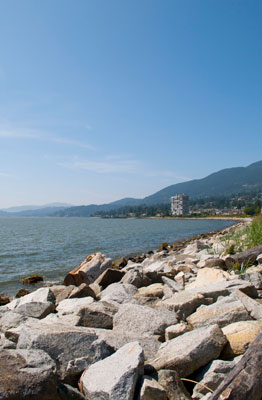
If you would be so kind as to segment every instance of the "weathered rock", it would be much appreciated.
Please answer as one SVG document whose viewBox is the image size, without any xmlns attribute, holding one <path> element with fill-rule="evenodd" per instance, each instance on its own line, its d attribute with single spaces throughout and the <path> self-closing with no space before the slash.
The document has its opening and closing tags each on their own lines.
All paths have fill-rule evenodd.
<svg viewBox="0 0 262 400">
<path fill-rule="evenodd" d="M 187 255 L 192 255 L 194 256 L 200 251 L 208 248 L 208 244 L 207 246 L 204 242 L 197 240 L 196 239 L 193 243 L 189 244 L 183 249 L 183 253 Z"/>
<path fill-rule="evenodd" d="M 15 298 L 19 298 L 24 296 L 30 293 L 27 289 L 19 289 L 17 293 L 16 294 Z"/>
<path fill-rule="evenodd" d="M 239 355 L 244 354 L 248 347 L 255 339 L 258 335 L 262 328 L 262 321 L 239 321 L 241 322 L 236 322 L 226 326 L 222 330 L 224 334 L 227 338 L 228 342 L 223 350 L 222 354 L 223 358 L 228 359 L 235 357 Z"/>
<path fill-rule="evenodd" d="M 14 310 L 16 312 L 26 317 L 30 317 L 34 318 L 41 319 L 45 317 L 49 314 L 53 312 L 55 309 L 54 303 L 50 302 L 30 302 L 28 303 L 22 304 L 17 306 Z"/>
<path fill-rule="evenodd" d="M 222 298 L 215 303 L 208 306 L 203 306 L 197 309 L 198 310 L 187 318 L 188 323 L 194 328 L 207 327 L 214 324 L 218 324 L 221 328 L 233 322 L 239 321 L 250 320 L 251 318 L 246 309 L 240 301 L 231 296 L 227 296 L 229 297 Z"/>
<path fill-rule="evenodd" d="M 10 299 L 9 296 L 8 296 L 4 294 L 0 294 L 0 306 L 6 305 L 6 304 L 10 303 Z"/>
<path fill-rule="evenodd" d="M 118 399 L 133 400 L 135 388 L 138 379 L 143 373 L 143 364 L 144 358 L 142 349 L 138 342 L 133 342 L 124 346 L 111 356 L 90 366 L 81 376 L 81 383 L 83 392 L 89 400 L 113 400 Z"/>
<path fill-rule="evenodd" d="M 149 376 L 144 376 L 140 393 L 138 400 L 168 400 L 167 395 L 165 390 L 156 380 Z"/>
<path fill-rule="evenodd" d="M 115 283 L 110 285 L 104 290 L 100 293 L 99 298 L 103 300 L 104 301 L 111 302 L 119 304 L 130 302 L 133 297 L 136 293 L 137 292 L 137 288 L 135 286 L 128 284 Z"/>
<path fill-rule="evenodd" d="M 170 325 L 176 324 L 177 322 L 176 314 L 170 311 L 154 309 L 149 307 L 135 304 L 125 304 L 119 307 L 119 311 L 115 314 L 114 319 L 113 326 L 114 326 L 113 330 L 117 332 L 125 331 L 131 334 L 139 336 L 144 336 L 159 335 L 164 337 L 164 333 L 166 328 Z"/>
<path fill-rule="evenodd" d="M 102 302 L 92 303 L 86 307 L 81 309 L 78 313 L 80 317 L 78 324 L 80 326 L 99 328 L 109 329 L 113 329 L 113 316 L 118 312 L 118 307 L 112 303 L 108 303 L 101 301 Z"/>
<path fill-rule="evenodd" d="M 197 288 L 210 285 L 210 284 L 227 281 L 231 278 L 229 274 L 229 273 L 226 272 L 220 269 L 206 267 L 199 270 L 198 271 L 196 279 L 193 283 L 187 285 L 186 289 L 189 290 L 196 288 Z"/>
<path fill-rule="evenodd" d="M 96 297 L 99 297 L 97 296 L 101 293 L 102 289 L 97 283 L 94 282 L 89 285 L 89 286 L 93 291 L 94 292 Z"/>
<path fill-rule="evenodd" d="M 122 257 L 122 258 L 114 260 L 112 264 L 114 268 L 118 269 L 122 269 L 123 268 L 127 265 L 128 261 L 128 259 L 124 257 Z"/>
<path fill-rule="evenodd" d="M 157 306 L 161 308 L 167 308 L 168 310 L 176 312 L 179 319 L 185 319 L 191 314 L 202 304 L 206 304 L 206 300 L 202 294 L 194 293 L 189 292 L 191 291 L 182 291 L 175 294 L 171 297 L 158 303 L 157 302 Z"/>
<path fill-rule="evenodd" d="M 203 395 L 210 393 L 203 385 L 205 385 L 213 391 L 217 389 L 220 383 L 224 380 L 226 376 L 236 365 L 240 358 L 236 357 L 234 360 L 230 361 L 219 360 L 215 360 L 210 363 L 206 366 L 199 370 L 195 376 L 194 375 L 194 379 L 202 385 L 196 385 L 195 385 L 192 396 L 193 399 L 202 399 Z"/>
<path fill-rule="evenodd" d="M 85 298 L 80 298 L 66 299 L 60 302 L 58 306 L 57 307 L 57 311 L 62 314 L 69 314 L 71 313 L 78 314 L 81 309 L 83 309 L 94 302 L 94 299 L 91 297 L 83 297 Z"/>
<path fill-rule="evenodd" d="M 86 397 L 76 389 L 68 384 L 60 383 L 58 386 L 57 390 L 61 400 L 86 400 Z"/>
<path fill-rule="evenodd" d="M 106 258 L 103 254 L 99 253 L 95 253 L 90 255 L 78 266 L 67 274 L 64 280 L 64 284 L 67 286 L 72 284 L 78 286 L 83 283 L 89 284 L 95 281 L 101 273 L 112 266 L 112 259 Z"/>
<path fill-rule="evenodd" d="M 190 331 L 190 327 L 183 322 L 178 323 L 180 324 L 172 325 L 166 328 L 165 333 L 165 340 L 167 341 L 179 336 L 185 333 L 186 332 Z"/>
<path fill-rule="evenodd" d="M 43 276 L 41 275 L 34 274 L 36 275 L 33 275 L 26 277 L 21 280 L 22 283 L 26 285 L 27 284 L 35 284 L 35 283 L 43 281 Z"/>
<path fill-rule="evenodd" d="M 38 350 L 2 350 L 0 353 L 0 396 L 1 400 L 29 400 L 33 399 L 42 400 L 60 400 L 56 390 L 56 385 L 57 381 L 56 374 L 56 369 L 54 361 L 43 351 Z"/>
<path fill-rule="evenodd" d="M 103 289 L 104 289 L 108 286 L 113 283 L 117 283 L 118 282 L 122 279 L 125 274 L 125 273 L 119 270 L 111 268 L 109 268 L 103 272 L 96 280 L 95 283 L 97 283 Z"/>
<path fill-rule="evenodd" d="M 179 376 L 175 370 L 171 370 L 165 369 L 166 370 L 162 370 L 158 371 L 158 381 L 161 385 L 166 391 L 169 400 L 191 400 L 191 397 L 186 389 L 183 384 Z"/>
<path fill-rule="evenodd" d="M 46 351 L 56 362 L 60 379 L 65 380 L 68 384 L 84 370 L 87 366 L 112 354 L 114 349 L 103 340 L 99 338 L 95 330 L 82 327 L 72 327 L 59 324 L 44 324 L 39 322 L 38 326 L 32 327 L 24 326 L 21 330 L 17 346 L 17 348 L 32 349 L 41 349 Z M 75 364 L 77 359 L 81 359 L 81 363 Z"/>
<path fill-rule="evenodd" d="M 83 283 L 77 287 L 74 287 L 74 288 L 69 295 L 68 298 L 76 298 L 93 297 L 95 300 L 96 296 L 95 293 L 92 288 L 88 285 L 84 283 Z"/>
<path fill-rule="evenodd" d="M 55 303 L 55 298 L 54 294 L 50 288 L 41 288 L 24 296 L 18 299 L 14 299 L 12 302 L 8 303 L 6 307 L 11 310 L 16 308 L 21 305 L 33 302 L 47 303 L 52 302 L 50 303 Z"/>
<path fill-rule="evenodd" d="M 221 352 L 222 349 L 227 342 L 227 340 L 220 328 L 216 325 L 212 325 L 212 326 L 196 329 L 182 335 L 163 344 L 160 348 L 154 359 L 148 362 L 151 365 L 157 370 L 164 369 L 173 369 L 177 371 L 180 377 L 187 377 L 202 366 L 206 365 L 210 361 L 217 358 Z"/>
<path fill-rule="evenodd" d="M 262 304 L 260 304 L 256 301 L 240 291 L 241 290 L 235 290 L 232 295 L 232 297 L 237 299 L 240 300 L 243 305 L 251 316 L 253 318 L 258 320 L 262 320 Z"/>
<path fill-rule="evenodd" d="M 135 268 L 126 272 L 124 276 L 121 280 L 121 283 L 127 284 L 131 284 L 138 288 L 143 287 L 149 286 L 152 282 L 152 281 L 149 277 L 145 275 L 141 269 Z"/>
<path fill-rule="evenodd" d="M 151 297 L 155 297 L 162 298 L 164 293 L 163 294 L 163 289 L 164 285 L 160 283 L 155 283 L 145 287 L 143 287 L 139 288 L 137 293 L 136 296 Z"/>
</svg>

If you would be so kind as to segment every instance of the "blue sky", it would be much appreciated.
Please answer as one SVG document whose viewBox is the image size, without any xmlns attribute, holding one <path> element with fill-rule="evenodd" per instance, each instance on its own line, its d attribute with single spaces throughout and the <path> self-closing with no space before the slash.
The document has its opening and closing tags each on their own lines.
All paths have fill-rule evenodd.
<svg viewBox="0 0 262 400">
<path fill-rule="evenodd" d="M 262 108 L 262 4 L 261 0 L 6 0 L 0 1 L 0 208 L 24 204 L 42 204 L 59 201 L 75 204 L 103 203 L 126 197 L 144 197 L 170 184 L 202 177 L 221 169 L 236 166 L 245 166 L 262 159 Z"/>
</svg>

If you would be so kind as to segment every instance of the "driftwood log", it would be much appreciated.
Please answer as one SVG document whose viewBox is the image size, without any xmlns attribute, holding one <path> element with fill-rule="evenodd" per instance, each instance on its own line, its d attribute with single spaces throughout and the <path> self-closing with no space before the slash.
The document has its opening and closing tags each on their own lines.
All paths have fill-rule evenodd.
<svg viewBox="0 0 262 400">
<path fill-rule="evenodd" d="M 242 358 L 235 367 L 228 375 L 226 379 L 222 382 L 215 392 L 209 398 L 209 400 L 262 400 L 262 332 L 261 332 L 250 346 Z"/>
<path fill-rule="evenodd" d="M 251 249 L 236 254 L 231 256 L 227 257 L 225 261 L 227 267 L 230 268 L 234 265 L 237 264 L 242 265 L 250 264 L 255 262 L 258 255 L 262 254 L 262 246 L 258 246 Z"/>
</svg>

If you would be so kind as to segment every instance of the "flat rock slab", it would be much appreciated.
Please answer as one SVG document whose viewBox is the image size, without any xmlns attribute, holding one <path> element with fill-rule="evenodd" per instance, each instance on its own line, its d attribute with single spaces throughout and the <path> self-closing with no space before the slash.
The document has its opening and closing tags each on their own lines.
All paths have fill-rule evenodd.
<svg viewBox="0 0 262 400">
<path fill-rule="evenodd" d="M 187 377 L 195 371 L 220 355 L 222 349 L 227 342 L 227 340 L 222 331 L 216 324 L 208 327 L 196 329 L 186 333 L 162 345 L 159 350 L 154 359 L 147 363 L 151 365 L 157 370 L 164 369 L 173 369 L 177 371 L 180 377 Z"/>
<path fill-rule="evenodd" d="M 17 346 L 17 348 L 30 349 L 41 349 L 45 351 L 56 361 L 58 370 L 59 377 L 64 380 L 68 379 L 68 383 L 70 383 L 70 378 L 72 378 L 79 373 L 89 365 L 110 355 L 115 350 L 104 341 L 105 340 L 99 338 L 94 329 L 90 329 L 82 327 L 75 327 L 58 324 L 46 324 L 39 322 L 38 326 L 24 326 L 21 330 Z M 80 368 L 72 368 L 72 364 L 75 360 L 84 357 L 85 359 Z"/>
<path fill-rule="evenodd" d="M 135 388 L 139 376 L 143 375 L 143 364 L 144 360 L 143 351 L 138 342 L 132 342 L 125 345 L 115 353 L 109 357 L 92 365 L 84 371 L 81 377 L 81 383 L 83 392 L 89 400 L 115 400 L 119 399 L 128 400 L 133 400 Z"/>
<path fill-rule="evenodd" d="M 104 255 L 100 253 L 95 253 L 90 255 L 78 266 L 67 274 L 65 278 L 63 283 L 67 286 L 72 284 L 78 286 L 83 283 L 89 284 L 95 281 L 99 276 L 99 275 L 112 266 L 112 260 Z"/>
<path fill-rule="evenodd" d="M 187 318 L 188 323 L 194 328 L 206 327 L 214 324 L 218 324 L 221 328 L 231 323 L 239 321 L 251 320 L 252 319 L 246 309 L 243 305 L 240 300 L 235 300 L 232 296 L 228 296 L 223 298 L 215 303 L 208 306 L 203 306 L 197 309 L 198 310 Z"/>
<path fill-rule="evenodd" d="M 124 304 L 120 306 L 119 311 L 115 314 L 114 319 L 113 326 L 114 326 L 113 330 L 117 332 L 127 332 L 134 335 L 141 336 L 162 335 L 164 338 L 165 329 L 169 326 L 177 323 L 176 313 L 166 310 L 154 309 L 150 307 L 134 304 Z"/>
<path fill-rule="evenodd" d="M 201 294 L 196 293 L 192 293 L 189 291 L 183 291 L 174 294 L 172 297 L 158 303 L 157 302 L 157 306 L 163 308 L 167 308 L 168 310 L 176 312 L 179 319 L 186 319 L 187 316 L 193 313 L 196 309 L 198 307 L 202 304 L 207 304 L 205 297 Z"/>
<path fill-rule="evenodd" d="M 0 354 L 0 400 L 36 400 L 59 400 L 60 398 L 57 393 L 56 387 L 57 383 L 56 370 L 55 362 L 43 351 L 39 350 L 17 350 L 2 350 Z"/>
<path fill-rule="evenodd" d="M 20 314 L 26 317 L 30 317 L 40 319 L 44 318 L 55 310 L 55 305 L 51 302 L 39 302 L 34 301 L 27 303 L 19 305 L 14 309 L 15 312 Z"/>
</svg>

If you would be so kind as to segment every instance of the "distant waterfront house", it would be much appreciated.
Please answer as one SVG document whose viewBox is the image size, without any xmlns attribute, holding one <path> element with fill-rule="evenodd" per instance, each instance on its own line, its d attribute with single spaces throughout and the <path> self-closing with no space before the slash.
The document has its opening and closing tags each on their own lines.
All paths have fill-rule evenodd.
<svg viewBox="0 0 262 400">
<path fill-rule="evenodd" d="M 189 197 L 185 194 L 178 194 L 172 197 L 171 198 L 171 211 L 172 215 L 179 215 L 188 214 L 189 212 Z"/>
</svg>

